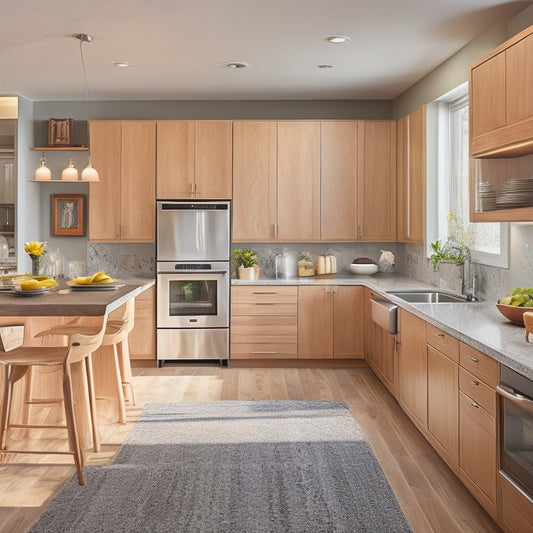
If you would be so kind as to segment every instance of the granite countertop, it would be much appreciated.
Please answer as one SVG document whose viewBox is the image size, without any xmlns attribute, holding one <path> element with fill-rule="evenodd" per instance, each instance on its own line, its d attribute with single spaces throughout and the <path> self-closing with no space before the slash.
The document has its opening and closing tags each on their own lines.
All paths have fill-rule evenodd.
<svg viewBox="0 0 533 533">
<path fill-rule="evenodd" d="M 387 293 L 390 291 L 436 289 L 438 288 L 400 275 L 379 273 L 373 276 L 356 276 L 347 272 L 333 275 L 304 278 L 295 277 L 287 279 L 261 279 L 256 281 L 232 280 L 232 285 L 363 285 L 375 291 L 400 307 L 423 319 L 525 376 L 533 380 L 533 344 L 528 344 L 525 340 L 525 328 L 510 322 L 499 313 L 494 302 L 441 303 L 437 304 L 425 303 L 410 303 Z"/>
<path fill-rule="evenodd" d="M 38 295 L 28 295 L 7 291 L 0 291 L 0 316 L 8 317 L 25 316 L 100 316 L 115 310 L 131 298 L 136 296 L 153 285 L 156 280 L 142 279 L 129 279 L 124 281 L 116 280 L 119 287 L 115 290 L 102 290 L 80 291 L 71 289 L 64 280 L 60 281 L 57 289 L 53 289 Z"/>
</svg>

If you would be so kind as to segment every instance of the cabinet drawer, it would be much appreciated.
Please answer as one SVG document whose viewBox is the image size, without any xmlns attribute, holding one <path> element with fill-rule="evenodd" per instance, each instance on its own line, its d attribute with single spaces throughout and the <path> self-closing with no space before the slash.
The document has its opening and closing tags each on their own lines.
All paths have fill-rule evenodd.
<svg viewBox="0 0 533 533">
<path fill-rule="evenodd" d="M 155 318 L 155 286 L 142 293 L 136 297 L 135 302 L 135 318 Z"/>
<path fill-rule="evenodd" d="M 297 346 L 296 342 L 292 343 L 260 343 L 256 342 L 252 343 L 240 343 L 231 341 L 231 358 L 236 359 L 274 359 L 281 358 L 279 359 L 297 358 Z"/>
<path fill-rule="evenodd" d="M 463 343 L 460 343 L 460 365 L 476 377 L 480 379 L 488 385 L 495 388 L 499 382 L 499 373 L 500 375 L 499 363 L 490 357 Z"/>
<path fill-rule="evenodd" d="M 286 287 L 272 286 L 243 287 L 233 286 L 231 292 L 232 304 L 297 304 L 297 286 Z"/>
<path fill-rule="evenodd" d="M 496 416 L 496 391 L 484 383 L 479 379 L 464 369 L 460 367 L 459 378 L 459 387 L 461 391 L 481 406 L 494 417 Z"/>
<path fill-rule="evenodd" d="M 244 316 L 232 316 L 231 321 L 231 332 L 232 336 L 245 334 L 250 335 L 270 335 L 274 336 L 287 335 L 297 335 L 297 316 L 295 314 L 286 316 L 270 315 L 266 315 L 256 316 L 252 315 Z"/>
<path fill-rule="evenodd" d="M 459 341 L 453 336 L 428 323 L 426 330 L 426 342 L 457 363 L 459 362 Z"/>
<path fill-rule="evenodd" d="M 289 316 L 293 315 L 296 316 L 297 312 L 297 303 L 275 303 L 271 302 L 245 303 L 238 303 L 232 302 L 231 307 L 231 312 L 232 316 L 265 315 Z"/>
</svg>

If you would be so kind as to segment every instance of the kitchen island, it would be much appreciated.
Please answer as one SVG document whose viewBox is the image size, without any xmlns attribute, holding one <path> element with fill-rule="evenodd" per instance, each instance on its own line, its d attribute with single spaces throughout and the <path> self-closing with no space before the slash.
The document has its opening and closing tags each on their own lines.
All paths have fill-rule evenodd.
<svg viewBox="0 0 533 533">
<path fill-rule="evenodd" d="M 37 295 L 28 295 L 11 292 L 0 292 L 0 326 L 24 325 L 24 344 L 28 346 L 61 345 L 65 343 L 65 336 L 34 337 L 39 332 L 79 317 L 83 319 L 84 324 L 97 326 L 101 324 L 105 316 L 113 316 L 120 313 L 123 305 L 154 285 L 154 279 L 140 279 L 117 282 L 117 288 L 112 290 L 76 290 L 71 288 L 62 280 L 56 288 Z M 112 346 L 102 346 L 93 355 L 94 376 L 98 418 L 107 421 L 119 421 L 119 407 L 116 401 L 120 380 L 117 376 L 118 369 L 115 363 Z M 28 398 L 34 399 L 59 398 L 61 388 L 60 373 L 51 367 L 16 384 L 14 397 L 15 417 L 26 420 L 31 414 L 31 407 L 24 402 Z M 84 448 L 90 448 L 92 444 L 91 429 L 85 386 L 80 386 L 77 391 L 77 416 L 81 442 Z M 80 384 L 84 383 L 83 370 L 79 364 L 73 375 L 73 380 Z M 0 402 L 4 392 L 0 390 Z"/>
</svg>

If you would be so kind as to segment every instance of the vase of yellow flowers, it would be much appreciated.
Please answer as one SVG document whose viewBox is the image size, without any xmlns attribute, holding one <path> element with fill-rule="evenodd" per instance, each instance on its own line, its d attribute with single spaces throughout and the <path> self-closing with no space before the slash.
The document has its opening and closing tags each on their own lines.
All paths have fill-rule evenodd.
<svg viewBox="0 0 533 533">
<path fill-rule="evenodd" d="M 41 263 L 42 258 L 46 251 L 46 242 L 32 241 L 24 244 L 24 250 L 29 256 L 32 262 L 32 276 L 40 275 Z"/>
</svg>

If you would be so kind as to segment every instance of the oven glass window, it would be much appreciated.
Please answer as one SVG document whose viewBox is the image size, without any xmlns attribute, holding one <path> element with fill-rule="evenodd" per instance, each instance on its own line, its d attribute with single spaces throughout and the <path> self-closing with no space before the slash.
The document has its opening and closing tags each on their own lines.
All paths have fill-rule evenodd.
<svg viewBox="0 0 533 533">
<path fill-rule="evenodd" d="M 169 316 L 206 316 L 217 315 L 217 280 L 171 280 L 169 283 Z"/>
<path fill-rule="evenodd" d="M 501 466 L 502 470 L 510 475 L 521 484 L 523 489 L 531 495 L 533 495 L 533 415 L 522 409 L 519 405 L 504 398 L 503 403 L 503 421 L 501 451 Z"/>
</svg>

